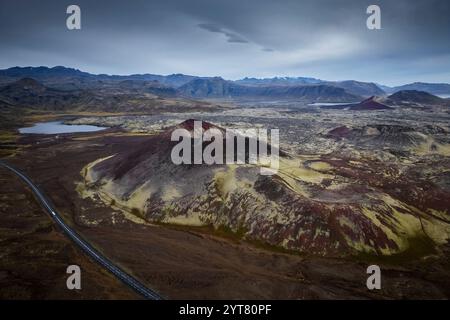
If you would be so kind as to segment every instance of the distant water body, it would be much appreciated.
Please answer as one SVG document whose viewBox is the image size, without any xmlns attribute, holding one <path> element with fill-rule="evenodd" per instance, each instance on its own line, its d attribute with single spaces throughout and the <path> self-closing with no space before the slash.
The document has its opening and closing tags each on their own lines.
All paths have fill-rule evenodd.
<svg viewBox="0 0 450 320">
<path fill-rule="evenodd" d="M 307 105 L 310 106 L 324 106 L 345 105 L 352 104 L 351 102 L 343 103 L 334 103 L 326 102 L 328 103 L 322 102 L 316 102 L 318 103 L 312 103 Z"/>
<path fill-rule="evenodd" d="M 45 122 L 37 123 L 30 127 L 20 128 L 18 132 L 25 134 L 53 134 L 72 133 L 87 132 L 91 132 L 98 131 L 106 129 L 106 127 L 102 127 L 91 125 L 67 125 L 62 123 L 62 121 L 51 121 L 49 122 Z"/>
</svg>

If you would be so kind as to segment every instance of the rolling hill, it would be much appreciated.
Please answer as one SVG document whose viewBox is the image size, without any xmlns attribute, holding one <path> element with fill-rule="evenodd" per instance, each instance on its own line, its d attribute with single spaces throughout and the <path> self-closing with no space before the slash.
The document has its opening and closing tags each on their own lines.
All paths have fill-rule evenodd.
<svg viewBox="0 0 450 320">
<path fill-rule="evenodd" d="M 450 84 L 446 83 L 430 83 L 418 82 L 414 82 L 414 83 L 403 85 L 392 88 L 392 91 L 395 92 L 407 90 L 421 91 L 430 93 L 431 94 L 438 95 L 442 94 L 445 95 L 449 95 L 450 93 Z"/>
<path fill-rule="evenodd" d="M 450 101 L 448 99 L 444 99 L 431 94 L 427 92 L 415 90 L 403 90 L 395 93 L 389 96 L 388 97 L 388 101 L 393 104 L 399 105 L 410 104 L 417 104 L 429 106 L 441 106 L 450 105 Z"/>
</svg>

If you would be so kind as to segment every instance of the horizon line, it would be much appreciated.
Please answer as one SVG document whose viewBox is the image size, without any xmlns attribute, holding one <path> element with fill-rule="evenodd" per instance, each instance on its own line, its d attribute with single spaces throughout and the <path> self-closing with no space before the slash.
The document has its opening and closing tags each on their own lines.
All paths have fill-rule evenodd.
<svg viewBox="0 0 450 320">
<path fill-rule="evenodd" d="M 275 75 L 271 77 L 264 77 L 246 76 L 241 78 L 235 79 L 228 79 L 218 75 L 210 76 L 189 74 L 179 73 L 173 73 L 163 74 L 146 72 L 142 73 L 113 74 L 111 73 L 95 73 L 77 68 L 60 65 L 51 66 L 41 65 L 31 66 L 33 65 L 23 66 L 17 66 L 7 67 L 0 70 L 0 71 L 4 71 L 9 69 L 18 68 L 43 68 L 52 69 L 60 67 L 66 69 L 70 69 L 96 76 L 108 76 L 112 77 L 116 76 L 123 77 L 141 75 L 151 75 L 169 77 L 167 76 L 179 75 L 195 77 L 202 78 L 220 78 L 226 81 L 233 81 L 233 82 L 245 79 L 247 78 L 252 79 L 262 80 L 280 78 L 294 79 L 303 78 L 312 79 L 325 82 L 337 82 L 354 81 L 364 83 L 371 83 L 377 85 L 378 87 L 382 86 L 390 88 L 393 88 L 411 84 L 432 84 L 437 85 L 442 84 L 446 84 L 450 85 L 450 81 L 448 82 L 433 82 L 415 81 L 398 85 L 386 85 L 378 82 L 372 81 L 362 81 L 354 79 L 328 80 L 323 79 L 310 76 L 287 76 Z"/>
</svg>

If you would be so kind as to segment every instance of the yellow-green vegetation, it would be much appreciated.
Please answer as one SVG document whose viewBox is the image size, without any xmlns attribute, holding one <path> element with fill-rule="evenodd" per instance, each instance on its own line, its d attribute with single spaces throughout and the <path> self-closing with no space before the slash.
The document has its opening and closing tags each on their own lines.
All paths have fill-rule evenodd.
<svg viewBox="0 0 450 320">
<path fill-rule="evenodd" d="M 134 206 L 115 197 L 114 193 L 106 192 L 101 188 L 95 187 L 93 185 L 96 181 L 95 177 L 92 176 L 92 167 L 99 163 L 116 155 L 112 155 L 110 156 L 98 159 L 90 163 L 83 167 L 80 173 L 84 180 L 76 184 L 76 190 L 82 198 L 89 198 L 96 202 L 99 198 L 102 202 L 102 203 L 120 211 L 128 219 L 133 222 L 140 224 L 148 224 L 143 215 L 144 209 Z"/>
<path fill-rule="evenodd" d="M 235 168 L 234 164 L 233 166 L 229 166 L 228 165 L 227 170 L 223 170 L 219 171 L 215 174 L 214 179 L 216 190 L 218 194 L 222 199 L 223 200 L 225 200 L 229 192 L 236 188 Z"/>
<path fill-rule="evenodd" d="M 325 162 L 321 161 L 313 161 L 309 166 L 311 169 L 319 171 L 327 171 L 331 169 L 332 168 L 331 165 Z"/>
<path fill-rule="evenodd" d="M 16 152 L 17 147 L 16 143 L 18 136 L 14 131 L 2 131 L 4 130 L 0 131 L 0 157 L 2 157 L 13 156 Z"/>
<path fill-rule="evenodd" d="M 211 180 L 204 181 L 206 190 L 187 190 L 185 186 L 178 186 L 171 180 L 162 184 L 151 179 L 127 193 L 126 199 L 122 194 L 120 181 L 99 180 L 93 168 L 96 164 L 109 158 L 99 159 L 87 165 L 81 173 L 86 183 L 86 188 L 78 188 L 81 193 L 100 200 L 105 204 L 122 211 L 125 217 L 138 223 L 162 224 L 209 231 L 208 226 L 214 224 L 215 228 L 210 232 L 225 238 L 246 239 L 246 234 L 252 234 L 253 225 L 245 224 L 252 220 L 263 225 L 271 235 L 250 240 L 262 247 L 271 247 L 263 239 L 277 239 L 277 225 L 288 226 L 293 223 L 304 223 L 298 233 L 286 233 L 281 240 L 277 240 L 277 249 L 284 251 L 301 236 L 301 232 L 305 232 L 309 236 L 327 241 L 326 247 L 316 249 L 315 254 L 327 254 L 327 249 L 336 250 L 339 245 L 367 255 L 380 255 L 402 257 L 431 252 L 435 245 L 445 243 L 450 237 L 450 225 L 442 220 L 448 213 L 435 211 L 423 212 L 377 189 L 355 195 L 355 199 L 344 202 L 340 201 L 339 192 L 346 196 L 346 186 L 351 187 L 352 180 L 348 177 L 340 177 L 336 180 L 338 169 L 319 157 L 281 158 L 278 172 L 270 178 L 255 177 L 252 170 L 259 169 L 252 165 L 229 165 L 211 169 Z M 278 189 L 287 197 L 286 192 L 301 206 L 320 215 L 319 220 L 336 208 L 345 204 L 354 216 L 339 216 L 338 225 L 314 225 L 316 220 L 308 222 L 309 216 L 305 215 L 305 220 L 299 219 L 299 213 L 295 209 L 284 206 L 283 202 L 276 201 Z M 329 241 L 330 235 L 336 227 L 341 227 L 340 231 L 347 243 Z M 154 207 L 157 211 L 157 218 L 148 217 L 143 213 L 152 212 Z M 326 190 L 324 202 L 315 190 Z M 236 230 L 235 214 L 242 221 Z M 363 162 L 355 162 L 351 163 L 364 169 Z M 177 201 L 188 196 L 189 204 Z M 158 203 L 149 203 L 155 194 Z M 324 180 L 334 182 L 324 187 Z M 274 191 L 273 198 L 266 193 Z M 372 232 L 366 232 L 366 228 L 372 228 Z M 294 192 L 294 196 L 285 187 Z"/>
<path fill-rule="evenodd" d="M 3 143 L 11 142 L 15 142 L 17 138 L 17 134 L 14 133 L 10 131 L 0 131 L 0 141 Z"/>
<path fill-rule="evenodd" d="M 300 159 L 290 159 L 280 158 L 279 167 L 278 171 L 276 174 L 287 187 L 293 191 L 305 197 L 310 198 L 311 196 L 304 184 L 321 184 L 324 179 L 332 179 L 333 175 L 321 172 L 322 171 L 330 170 L 331 166 L 328 164 L 323 162 L 319 162 L 315 166 L 315 168 L 310 165 L 309 167 Z"/>
<path fill-rule="evenodd" d="M 169 185 L 164 185 L 163 187 L 162 200 L 166 202 L 169 202 L 177 199 L 181 197 L 182 196 L 180 192 L 176 187 L 177 186 Z"/>
<path fill-rule="evenodd" d="M 398 246 L 398 250 L 387 248 L 380 248 L 381 252 L 385 255 L 392 255 L 412 249 L 414 239 L 428 238 L 431 242 L 438 244 L 444 244 L 450 237 L 450 227 L 449 225 L 421 212 L 417 209 L 407 205 L 400 201 L 393 198 L 385 193 L 379 196 L 371 196 L 383 202 L 375 207 L 362 207 L 362 213 L 376 226 L 383 230 L 387 237 L 394 242 Z M 348 241 L 348 243 L 357 249 L 362 252 L 374 252 L 371 247 L 360 242 Z"/>
<path fill-rule="evenodd" d="M 415 259 L 418 259 L 427 255 L 432 255 L 436 253 L 435 243 L 431 239 L 424 235 L 416 235 L 416 236 L 408 238 L 409 245 L 407 249 L 401 252 L 395 253 L 389 255 L 381 254 L 376 254 L 372 251 L 361 251 L 357 254 L 356 254 L 351 258 L 367 263 L 375 263 L 398 264 L 402 264 L 410 262 Z"/>
<path fill-rule="evenodd" d="M 445 156 L 446 157 L 450 157 L 450 144 L 442 144 L 437 142 L 436 143 L 434 139 L 430 137 L 427 141 L 417 146 L 412 148 L 412 151 L 416 154 L 420 156 L 436 154 L 437 155 Z"/>
<path fill-rule="evenodd" d="M 189 226 L 204 226 L 205 224 L 202 220 L 199 214 L 199 213 L 194 212 L 186 215 L 176 215 L 166 214 L 164 218 L 161 220 L 168 224 L 180 225 Z M 167 208 L 166 209 L 170 211 L 170 210 L 171 209 Z"/>
<path fill-rule="evenodd" d="M 94 177 L 91 176 L 91 172 L 92 172 L 91 168 L 97 164 L 114 156 L 116 155 L 112 155 L 102 158 L 98 159 L 88 164 L 84 167 L 82 168 L 81 173 L 81 174 L 85 181 L 85 184 L 88 184 L 93 182 L 94 181 L 95 181 Z"/>
<path fill-rule="evenodd" d="M 309 168 L 303 161 L 296 159 L 288 159 L 280 158 L 280 166 L 277 175 L 281 177 L 288 177 L 292 179 L 309 183 L 318 184 L 322 183 L 323 180 L 333 178 L 333 175 L 328 174 L 317 171 L 319 170 L 329 170 L 330 166 L 327 164 L 322 162 L 316 165 L 317 166 L 323 169 L 314 168 L 314 167 Z"/>
</svg>

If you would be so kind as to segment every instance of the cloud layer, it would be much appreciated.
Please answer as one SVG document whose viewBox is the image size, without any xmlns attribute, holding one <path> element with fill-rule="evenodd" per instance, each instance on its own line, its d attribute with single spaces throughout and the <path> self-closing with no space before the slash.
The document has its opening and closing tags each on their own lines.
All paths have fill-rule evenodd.
<svg viewBox="0 0 450 320">
<path fill-rule="evenodd" d="M 382 13 L 382 30 L 370 30 L 366 28 L 366 9 L 373 1 L 359 0 L 310 0 L 306 1 L 294 0 L 230 0 L 224 1 L 212 0 L 94 1 L 77 1 L 82 13 L 82 30 L 68 31 L 65 24 L 67 6 L 74 3 L 66 1 L 44 1 L 34 2 L 18 0 L 0 3 L 0 67 L 4 68 L 17 65 L 65 65 L 97 73 L 129 74 L 134 73 L 183 73 L 236 79 L 246 76 L 262 77 L 281 76 L 310 76 L 332 80 L 353 79 L 391 84 L 400 84 L 413 81 L 450 82 L 450 2 L 446 0 L 415 0 L 377 1 Z"/>
</svg>

